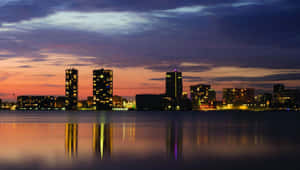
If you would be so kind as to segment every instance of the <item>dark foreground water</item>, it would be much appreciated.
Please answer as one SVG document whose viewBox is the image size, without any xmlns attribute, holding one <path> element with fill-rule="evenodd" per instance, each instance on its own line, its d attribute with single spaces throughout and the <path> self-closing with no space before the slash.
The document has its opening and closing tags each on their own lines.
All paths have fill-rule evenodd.
<svg viewBox="0 0 300 170">
<path fill-rule="evenodd" d="M 9 112 L 1 111 L 0 116 L 0 169 L 48 169 L 52 168 L 61 169 L 73 168 L 78 169 L 159 169 L 279 169 L 300 169 L 300 112 Z"/>
</svg>

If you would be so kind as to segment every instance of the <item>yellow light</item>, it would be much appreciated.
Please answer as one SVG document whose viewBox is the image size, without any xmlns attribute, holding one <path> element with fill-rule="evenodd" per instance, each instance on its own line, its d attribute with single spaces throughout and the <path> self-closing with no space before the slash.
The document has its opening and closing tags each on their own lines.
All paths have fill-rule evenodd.
<svg viewBox="0 0 300 170">
<path fill-rule="evenodd" d="M 248 106 L 247 105 L 243 105 L 238 108 L 242 110 L 247 110 L 248 108 Z"/>
</svg>

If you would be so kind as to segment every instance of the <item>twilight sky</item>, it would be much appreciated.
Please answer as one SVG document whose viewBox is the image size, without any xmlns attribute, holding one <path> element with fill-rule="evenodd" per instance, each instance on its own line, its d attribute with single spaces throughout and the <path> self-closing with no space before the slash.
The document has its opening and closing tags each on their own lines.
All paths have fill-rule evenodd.
<svg viewBox="0 0 300 170">
<path fill-rule="evenodd" d="M 7 100 L 15 100 L 17 95 L 64 95 L 64 70 L 69 67 L 76 67 L 79 71 L 79 98 L 83 99 L 92 94 L 92 70 L 96 68 L 109 68 L 114 70 L 114 95 L 133 96 L 140 93 L 164 93 L 164 72 L 171 71 L 176 68 L 184 74 L 184 90 L 189 91 L 189 85 L 201 83 L 210 83 L 218 92 L 227 87 L 252 87 L 257 88 L 259 92 L 268 91 L 272 88 L 272 83 L 284 83 L 289 87 L 295 88 L 300 86 L 300 0 L 294 0 L 127 0 L 0 0 L 0 98 Z"/>
</svg>

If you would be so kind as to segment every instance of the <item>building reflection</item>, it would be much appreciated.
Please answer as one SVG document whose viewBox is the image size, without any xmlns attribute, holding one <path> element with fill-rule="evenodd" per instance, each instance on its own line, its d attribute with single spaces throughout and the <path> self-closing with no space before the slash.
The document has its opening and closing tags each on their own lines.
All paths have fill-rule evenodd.
<svg viewBox="0 0 300 170">
<path fill-rule="evenodd" d="M 168 123 L 167 132 L 166 147 L 167 149 L 168 159 L 177 160 L 178 160 L 182 159 L 183 137 L 183 131 L 181 123 L 180 123 L 177 121 L 173 121 Z"/>
<path fill-rule="evenodd" d="M 135 122 L 131 122 L 133 123 L 122 123 L 122 142 L 125 143 L 135 143 L 136 131 L 136 126 Z"/>
<path fill-rule="evenodd" d="M 198 121 L 196 125 L 193 126 L 193 139 L 197 145 L 217 144 L 234 145 L 253 145 L 264 144 L 264 129 L 259 121 L 251 122 L 232 122 L 230 121 L 225 124 L 219 124 L 214 122 L 204 121 Z"/>
<path fill-rule="evenodd" d="M 75 158 L 77 157 L 78 143 L 78 124 L 76 123 L 67 123 L 65 129 L 65 151 L 69 159 L 70 158 Z"/>
<path fill-rule="evenodd" d="M 93 151 L 96 157 L 102 159 L 100 160 L 106 159 L 110 159 L 112 150 L 112 125 L 111 127 L 110 123 L 94 123 L 93 126 Z"/>
</svg>

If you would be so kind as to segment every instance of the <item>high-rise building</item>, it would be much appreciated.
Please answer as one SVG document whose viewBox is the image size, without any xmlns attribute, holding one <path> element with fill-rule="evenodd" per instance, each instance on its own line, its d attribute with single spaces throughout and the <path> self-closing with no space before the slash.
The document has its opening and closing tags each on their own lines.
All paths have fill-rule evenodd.
<svg viewBox="0 0 300 170">
<path fill-rule="evenodd" d="M 167 72 L 166 75 L 166 96 L 169 97 L 173 98 L 177 98 L 182 96 L 183 89 L 182 80 L 182 73 L 180 72 L 175 71 L 171 72 Z"/>
<path fill-rule="evenodd" d="M 216 100 L 216 93 L 213 89 L 212 90 L 210 85 L 199 84 L 190 87 L 190 92 L 192 101 L 193 109 L 197 109 L 195 110 L 201 109 L 201 107 L 206 108 L 210 106 L 213 106 Z"/>
<path fill-rule="evenodd" d="M 77 109 L 78 97 L 78 70 L 74 69 L 68 69 L 64 72 L 66 73 L 65 82 L 65 90 L 66 100 L 65 104 L 66 110 L 75 110 Z"/>
<path fill-rule="evenodd" d="M 111 70 L 107 70 L 102 69 L 98 70 L 94 70 L 93 73 L 93 102 L 94 110 L 111 110 L 113 106 L 113 71 Z"/>
<path fill-rule="evenodd" d="M 223 89 L 223 104 L 229 104 L 233 105 L 238 106 L 246 104 L 250 104 L 254 103 L 254 99 L 255 91 L 253 88 L 225 88 L 227 89 Z"/>
</svg>

